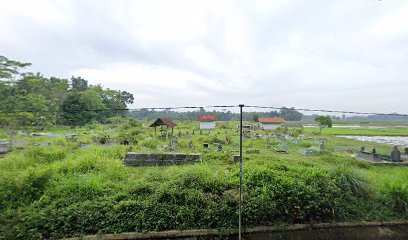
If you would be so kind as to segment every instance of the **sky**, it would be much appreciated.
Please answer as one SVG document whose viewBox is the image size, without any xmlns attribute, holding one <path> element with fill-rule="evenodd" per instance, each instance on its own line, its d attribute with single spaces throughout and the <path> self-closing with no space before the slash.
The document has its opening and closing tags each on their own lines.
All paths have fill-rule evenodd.
<svg viewBox="0 0 408 240">
<path fill-rule="evenodd" d="M 29 71 L 62 78 L 81 76 L 93 85 L 100 84 L 106 88 L 125 90 L 133 94 L 136 102 L 130 107 L 156 107 L 230 105 L 237 104 L 353 111 L 407 113 L 408 78 L 408 1 L 404 0 L 247 0 L 207 0 L 203 1 L 185 0 L 128 0 L 26 0 L 0 0 L 0 54 L 14 60 L 33 63 Z"/>
</svg>

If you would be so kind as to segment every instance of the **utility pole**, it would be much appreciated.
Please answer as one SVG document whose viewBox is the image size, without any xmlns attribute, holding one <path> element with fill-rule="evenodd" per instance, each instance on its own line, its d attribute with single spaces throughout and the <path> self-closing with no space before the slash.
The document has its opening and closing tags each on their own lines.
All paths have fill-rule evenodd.
<svg viewBox="0 0 408 240">
<path fill-rule="evenodd" d="M 243 110 L 244 104 L 241 104 L 239 105 L 240 109 L 240 179 L 239 198 L 239 240 L 243 239 L 242 238 L 241 234 L 242 232 L 242 151 L 243 133 L 243 123 L 242 125 L 243 117 Z"/>
</svg>

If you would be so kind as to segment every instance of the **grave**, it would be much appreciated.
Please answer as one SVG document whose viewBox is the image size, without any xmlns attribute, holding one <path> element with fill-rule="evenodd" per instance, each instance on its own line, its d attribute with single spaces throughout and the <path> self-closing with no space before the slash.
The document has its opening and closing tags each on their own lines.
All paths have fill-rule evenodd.
<svg viewBox="0 0 408 240">
<path fill-rule="evenodd" d="M 207 143 L 203 143 L 203 147 L 208 149 L 209 148 L 209 144 Z"/>
<path fill-rule="evenodd" d="M 390 155 L 385 155 L 377 153 L 375 148 L 370 152 L 364 151 L 366 150 L 363 146 L 360 151 L 357 155 L 353 156 L 358 159 L 367 161 L 373 164 L 397 165 L 408 165 L 408 159 L 404 156 L 400 154 L 402 153 L 398 150 L 397 146 L 394 146 L 393 150 L 391 151 Z"/>
<path fill-rule="evenodd" d="M 277 153 L 281 153 L 288 154 L 287 150 L 283 150 L 273 149 L 273 151 Z"/>
<path fill-rule="evenodd" d="M 78 148 L 82 149 L 83 148 L 89 147 L 91 144 L 90 145 L 89 141 L 86 143 L 79 142 L 78 147 Z"/>
<path fill-rule="evenodd" d="M 395 162 L 401 162 L 401 154 L 397 147 L 398 146 L 394 146 L 394 147 L 390 155 L 392 161 Z"/>
<path fill-rule="evenodd" d="M 47 147 L 51 146 L 51 143 L 50 142 L 42 142 L 38 145 Z"/>
<path fill-rule="evenodd" d="M 322 141 L 319 146 L 321 152 L 324 152 L 326 148 L 325 146 L 325 142 L 323 141 Z"/>
<path fill-rule="evenodd" d="M 223 152 L 222 144 L 218 144 L 217 146 L 217 150 L 215 151 L 219 152 Z"/>
<path fill-rule="evenodd" d="M 194 154 L 172 153 L 161 153 L 157 154 L 143 153 L 128 152 L 125 157 L 124 161 L 126 165 L 131 166 L 148 166 L 161 165 L 159 166 L 168 165 L 178 165 L 198 162 L 201 161 L 201 154 Z"/>
<path fill-rule="evenodd" d="M 279 147 L 279 148 L 283 149 L 287 149 L 288 148 L 288 144 L 284 143 L 282 143 L 278 145 Z"/>
<path fill-rule="evenodd" d="M 189 144 L 188 149 L 193 150 L 195 149 L 195 147 L 192 140 L 191 142 L 190 140 Z"/>
<path fill-rule="evenodd" d="M 260 151 L 258 150 L 245 150 L 245 153 L 248 154 L 259 154 Z"/>
<path fill-rule="evenodd" d="M 232 157 L 232 161 L 235 162 L 239 162 L 240 160 L 240 155 L 233 155 Z"/>
<path fill-rule="evenodd" d="M 300 154 L 306 156 L 313 156 L 319 153 L 317 150 L 311 147 L 312 148 L 303 149 L 299 150 Z"/>
<path fill-rule="evenodd" d="M 6 153 L 11 150 L 11 145 L 10 141 L 0 141 L 0 154 Z"/>
</svg>

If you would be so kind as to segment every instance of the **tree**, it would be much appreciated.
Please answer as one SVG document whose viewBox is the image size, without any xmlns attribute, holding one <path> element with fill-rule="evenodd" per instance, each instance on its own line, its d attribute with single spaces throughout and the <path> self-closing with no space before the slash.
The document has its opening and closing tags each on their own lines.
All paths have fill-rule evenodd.
<svg viewBox="0 0 408 240">
<path fill-rule="evenodd" d="M 71 79 L 72 85 L 72 91 L 76 91 L 81 92 L 86 91 L 88 88 L 88 81 L 80 77 L 73 77 L 72 75 Z"/>
<path fill-rule="evenodd" d="M 253 116 L 253 122 L 258 122 L 259 120 L 259 116 L 260 115 L 256 114 L 254 115 Z"/>
<path fill-rule="evenodd" d="M 15 80 L 15 76 L 20 74 L 19 71 L 21 69 L 31 65 L 31 63 L 24 63 L 13 60 L 11 60 L 5 57 L 0 55 L 0 79 L 13 80 Z"/>
<path fill-rule="evenodd" d="M 294 108 L 293 107 L 291 108 L 282 107 L 280 111 L 280 116 L 286 120 L 291 121 L 300 121 L 303 115 L 303 114 L 299 112 Z"/>
<path fill-rule="evenodd" d="M 319 134 L 321 134 L 322 129 L 326 127 L 331 128 L 332 126 L 332 121 L 330 117 L 328 116 L 319 116 L 315 118 L 315 120 L 317 124 L 319 127 Z"/>
<path fill-rule="evenodd" d="M 66 125 L 77 126 L 82 126 L 94 120 L 99 120 L 100 112 L 107 109 L 103 104 L 101 98 L 98 93 L 92 90 L 88 90 L 84 92 L 73 92 L 68 95 L 63 102 L 61 106 L 61 122 Z"/>
</svg>

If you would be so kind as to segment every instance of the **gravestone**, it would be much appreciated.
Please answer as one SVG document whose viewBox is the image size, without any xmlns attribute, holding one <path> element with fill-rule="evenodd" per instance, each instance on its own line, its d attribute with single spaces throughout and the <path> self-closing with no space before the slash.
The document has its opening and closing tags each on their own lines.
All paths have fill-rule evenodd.
<svg viewBox="0 0 408 240">
<path fill-rule="evenodd" d="M 0 153 L 5 153 L 11 150 L 11 143 L 8 141 L 0 141 Z"/>
<path fill-rule="evenodd" d="M 192 134 L 193 135 L 195 135 L 195 131 L 193 129 Z"/>
<path fill-rule="evenodd" d="M 233 155 L 232 157 L 232 161 L 235 162 L 239 162 L 240 160 L 240 155 Z"/>
<path fill-rule="evenodd" d="M 405 147 L 404 150 L 405 152 L 403 153 L 408 155 L 408 147 Z"/>
<path fill-rule="evenodd" d="M 208 149 L 209 148 L 209 144 L 207 143 L 203 143 L 203 147 Z"/>
<path fill-rule="evenodd" d="M 244 152 L 247 154 L 259 154 L 260 151 L 258 150 L 245 150 Z"/>
<path fill-rule="evenodd" d="M 233 147 L 239 147 L 239 143 L 235 143 L 234 142 Z"/>
<path fill-rule="evenodd" d="M 395 162 L 401 162 L 401 154 L 397 147 L 398 146 L 394 146 L 394 147 L 391 153 L 391 160 Z"/>
<path fill-rule="evenodd" d="M 190 133 L 188 131 L 186 134 L 186 138 L 190 138 Z"/>
<path fill-rule="evenodd" d="M 180 130 L 178 133 L 179 138 L 180 137 L 182 137 L 182 132 Z"/>
<path fill-rule="evenodd" d="M 40 143 L 40 146 L 46 146 L 47 147 L 51 145 L 51 143 L 49 142 L 44 142 Z"/>
<path fill-rule="evenodd" d="M 131 143 L 127 140 L 124 140 L 123 143 L 123 145 L 129 145 Z"/>
<path fill-rule="evenodd" d="M 222 144 L 218 144 L 217 148 L 217 152 L 222 152 L 223 151 Z"/>
<path fill-rule="evenodd" d="M 365 147 L 363 146 L 362 145 L 360 152 L 364 152 L 365 151 Z"/>
<path fill-rule="evenodd" d="M 202 130 L 200 130 L 200 135 L 202 135 Z"/>
<path fill-rule="evenodd" d="M 319 146 L 320 147 L 320 151 L 323 152 L 325 151 L 326 147 L 325 148 L 325 143 L 326 142 L 322 141 Z"/>
<path fill-rule="evenodd" d="M 189 144 L 188 148 L 191 150 L 194 150 L 195 149 L 194 145 L 192 141 L 190 141 Z"/>
<path fill-rule="evenodd" d="M 308 148 L 307 149 L 303 149 L 299 150 L 300 154 L 304 155 L 305 156 L 311 156 L 316 155 L 316 151 L 312 150 L 314 149 Z"/>
</svg>

